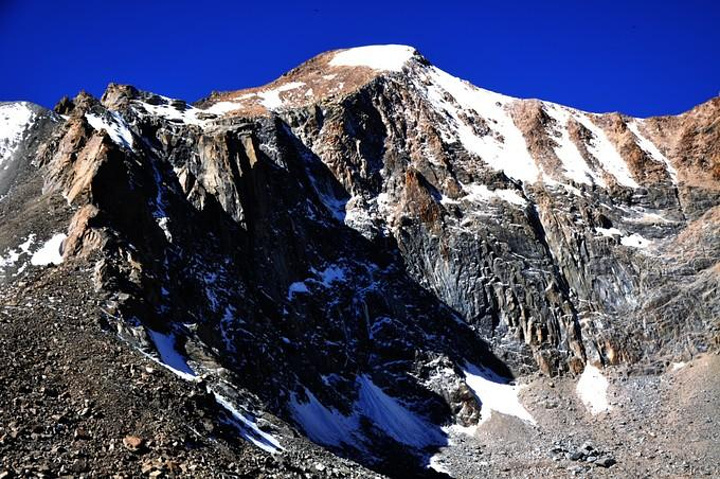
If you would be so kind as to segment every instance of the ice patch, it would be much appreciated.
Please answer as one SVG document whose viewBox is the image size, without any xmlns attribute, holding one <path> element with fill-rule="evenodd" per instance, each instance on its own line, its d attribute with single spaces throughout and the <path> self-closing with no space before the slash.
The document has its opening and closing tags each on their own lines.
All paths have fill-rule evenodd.
<svg viewBox="0 0 720 479">
<path fill-rule="evenodd" d="M 196 380 L 196 374 L 187 363 L 186 359 L 182 354 L 178 352 L 175 345 L 176 341 L 174 335 L 157 332 L 150 329 L 146 329 L 147 332 L 154 344 L 160 356 L 160 360 L 161 364 L 182 378 L 188 380 Z"/>
<path fill-rule="evenodd" d="M 489 370 L 468 364 L 463 371 L 466 383 L 473 391 L 481 402 L 481 424 L 490 418 L 492 411 L 503 414 L 516 417 L 528 423 L 535 425 L 536 421 L 520 402 L 518 394 L 522 386 L 509 384 L 506 379 L 501 377 Z"/>
<path fill-rule="evenodd" d="M 607 399 L 607 391 L 609 384 L 607 380 L 601 373 L 599 369 L 594 366 L 587 364 L 576 386 L 576 393 L 587 409 L 591 414 L 596 415 L 600 413 L 611 409 Z"/>
<path fill-rule="evenodd" d="M 67 238 L 67 235 L 63 233 L 58 233 L 48 240 L 39 250 L 35 252 L 31 258 L 31 264 L 37 266 L 42 266 L 51 264 L 58 265 L 63 262 L 63 258 L 61 249 L 63 241 Z"/>
<path fill-rule="evenodd" d="M 361 66 L 383 71 L 401 71 L 403 67 L 413 56 L 415 51 L 412 47 L 401 45 L 376 45 L 372 46 L 368 46 L 353 48 L 336 53 L 329 63 L 330 66 Z"/>
<path fill-rule="evenodd" d="M 236 425 L 242 436 L 251 443 L 267 452 L 274 454 L 283 450 L 276 438 L 260 429 L 255 422 L 249 419 L 242 413 L 236 409 L 228 399 L 216 392 L 211 390 L 217 402 L 229 412 L 237 422 Z"/>
<path fill-rule="evenodd" d="M 89 124 L 97 131 L 105 130 L 114 142 L 119 145 L 131 149 L 133 148 L 133 139 L 132 134 L 124 120 L 118 112 L 108 112 L 113 120 L 109 121 L 102 117 L 91 113 L 86 113 L 85 116 Z"/>
</svg>

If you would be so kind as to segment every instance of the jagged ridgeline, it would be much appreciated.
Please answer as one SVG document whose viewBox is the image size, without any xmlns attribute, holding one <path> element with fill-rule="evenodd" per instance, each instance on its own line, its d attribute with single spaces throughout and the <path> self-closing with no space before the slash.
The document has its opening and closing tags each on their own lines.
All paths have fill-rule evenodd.
<svg viewBox="0 0 720 479">
<path fill-rule="evenodd" d="M 681 115 L 640 119 L 616 113 L 594 114 L 543 101 L 512 98 L 475 87 L 436 68 L 411 47 L 383 45 L 320 54 L 264 87 L 213 94 L 194 105 L 122 85 L 110 85 L 100 100 L 83 93 L 48 110 L 28 103 L 0 103 L 0 279 L 6 286 L 39 282 L 39 271 L 64 271 L 90 279 L 100 308 L 96 314 L 110 341 L 119 337 L 207 393 L 245 440 L 274 455 L 290 451 L 298 441 L 287 425 L 328 450 L 390 476 L 438 474 L 429 458 L 458 431 L 476 426 L 494 410 L 533 424 L 535 419 L 518 400 L 512 377 L 540 371 L 547 375 L 582 373 L 586 366 L 639 365 L 651 371 L 717 348 L 720 341 L 720 238 L 720 101 L 717 97 Z"/>
</svg>

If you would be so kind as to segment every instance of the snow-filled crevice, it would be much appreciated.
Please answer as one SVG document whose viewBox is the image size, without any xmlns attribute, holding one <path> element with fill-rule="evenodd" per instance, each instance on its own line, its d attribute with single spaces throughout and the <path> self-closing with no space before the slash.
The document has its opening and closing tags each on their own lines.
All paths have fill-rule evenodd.
<svg viewBox="0 0 720 479">
<path fill-rule="evenodd" d="M 208 392 L 212 393 L 218 405 L 227 411 L 229 415 L 228 423 L 236 428 L 243 438 L 257 447 L 271 453 L 277 453 L 283 449 L 277 439 L 270 434 L 260 429 L 251 415 L 242 412 L 225 396 L 216 391 L 211 387 L 207 387 Z M 148 335 L 152 341 L 158 354 L 159 358 L 148 356 L 155 361 L 184 380 L 195 381 L 199 379 L 198 374 L 189 365 L 187 359 L 177 348 L 177 336 L 173 333 L 163 333 L 146 328 Z"/>
<path fill-rule="evenodd" d="M 264 451 L 271 453 L 277 453 L 283 450 L 278 440 L 270 434 L 260 429 L 255 421 L 247 416 L 236 408 L 229 399 L 218 393 L 210 389 L 219 405 L 220 405 L 229 412 L 232 418 L 232 423 L 238 430 L 242 437 Z"/>
</svg>

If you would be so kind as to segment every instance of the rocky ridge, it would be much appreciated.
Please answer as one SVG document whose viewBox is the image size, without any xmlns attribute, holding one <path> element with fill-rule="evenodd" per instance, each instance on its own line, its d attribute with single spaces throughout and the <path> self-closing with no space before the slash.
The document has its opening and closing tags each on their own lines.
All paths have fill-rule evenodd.
<svg viewBox="0 0 720 479">
<path fill-rule="evenodd" d="M 317 443 L 385 474 L 434 475 L 433 454 L 454 441 L 458 430 L 485 424 L 493 407 L 530 426 L 535 419 L 521 404 L 509 411 L 495 405 L 489 391 L 510 391 L 512 375 L 582 373 L 588 365 L 623 365 L 643 374 L 663 372 L 669 364 L 718 349 L 718 256 L 719 166 L 717 97 L 678 117 L 637 119 L 618 114 L 596 115 L 537 100 L 520 100 L 479 89 L 440 71 L 410 47 L 386 46 L 331 52 L 318 56 L 263 88 L 213 94 L 195 106 L 121 85 L 110 85 L 100 101 L 86 94 L 61 101 L 53 112 L 26 105 L 33 114 L 13 127 L 2 161 L 11 166 L 0 178 L 2 278 L 9 284 L 20 284 L 42 241 L 62 233 L 63 264 L 82 264 L 103 307 L 92 312 L 106 328 L 214 397 L 214 407 L 237 413 L 240 436 L 275 455 L 289 449 L 281 424 L 289 424 Z M 257 427 L 261 411 L 272 412 L 275 433 Z"/>
</svg>

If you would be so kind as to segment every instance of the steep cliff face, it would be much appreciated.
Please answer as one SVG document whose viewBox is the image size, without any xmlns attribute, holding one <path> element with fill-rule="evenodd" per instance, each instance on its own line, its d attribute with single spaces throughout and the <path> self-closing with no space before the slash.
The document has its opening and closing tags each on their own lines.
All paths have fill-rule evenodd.
<svg viewBox="0 0 720 479">
<path fill-rule="evenodd" d="M 678 117 L 638 119 L 618 114 L 591 114 L 539 100 L 518 100 L 474 87 L 439 70 L 411 48 L 388 45 L 322 54 L 262 88 L 213 95 L 195 105 L 113 84 L 99 101 L 85 94 L 59 103 L 54 113 L 28 107 L 43 120 L 21 119 L 3 160 L 27 168 L 28 183 L 0 173 L 3 214 L 32 217 L 33 202 L 52 205 L 52 221 L 42 234 L 65 233 L 62 249 L 65 262 L 91 263 L 95 287 L 107 302 L 105 321 L 122 336 L 191 381 L 202 377 L 212 392 L 249 413 L 260 407 L 295 425 L 315 442 L 390 474 L 403 464 L 420 474 L 434 449 L 448 442 L 448 425 L 472 426 L 490 406 L 474 378 L 501 385 L 514 375 L 540 370 L 546 373 L 582 372 L 586 364 L 663 364 L 718 347 L 720 225 L 720 101 L 716 98 Z M 28 223 L 0 245 L 14 248 L 35 226 Z M 274 443 L 248 425 L 246 436 L 273 449 Z M 6 281 L 19 270 L 4 268 Z M 15 256 L 34 254 L 30 245 Z"/>
</svg>

